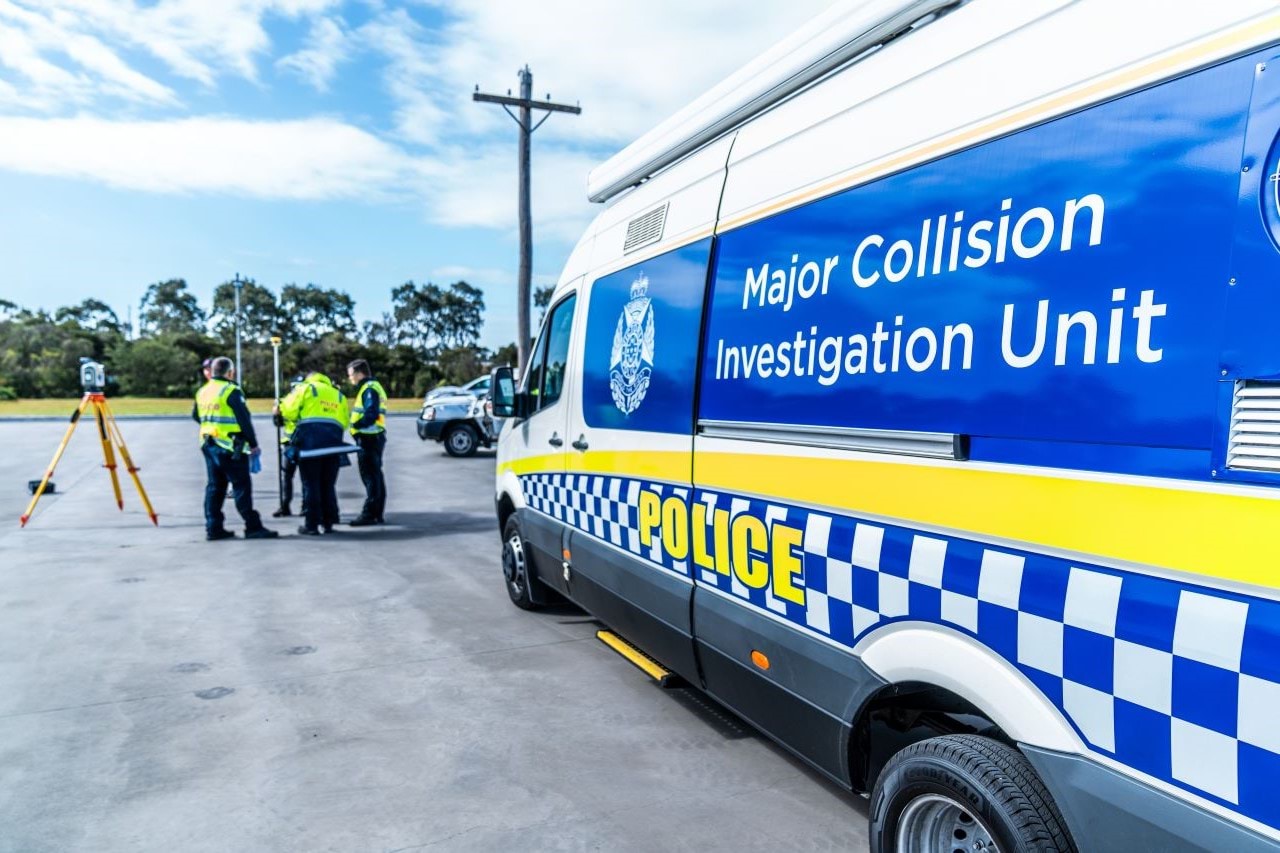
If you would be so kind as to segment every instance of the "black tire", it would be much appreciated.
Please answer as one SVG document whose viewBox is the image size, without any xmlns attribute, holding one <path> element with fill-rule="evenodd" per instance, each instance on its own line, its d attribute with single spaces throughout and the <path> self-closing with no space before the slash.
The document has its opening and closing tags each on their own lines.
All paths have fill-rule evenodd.
<svg viewBox="0 0 1280 853">
<path fill-rule="evenodd" d="M 518 520 L 513 514 L 504 525 L 502 555 L 504 579 L 508 594 L 514 605 L 525 610 L 537 610 L 541 606 L 534 602 L 531 596 L 530 586 L 536 581 L 530 555 L 531 551 L 523 539 Z"/>
<path fill-rule="evenodd" d="M 469 457 L 474 455 L 478 449 L 479 440 L 475 431 L 469 424 L 460 424 L 449 429 L 442 438 L 446 452 L 452 457 Z"/>
<path fill-rule="evenodd" d="M 870 840 L 872 853 L 894 853 L 900 849 L 947 853 L 985 849 L 976 843 L 987 835 L 1001 853 L 1074 853 L 1075 848 L 1059 810 L 1030 764 L 1014 747 L 978 735 L 951 735 L 918 742 L 898 752 L 885 766 L 875 784 L 870 807 Z M 899 833 L 916 844 L 899 847 Z"/>
</svg>

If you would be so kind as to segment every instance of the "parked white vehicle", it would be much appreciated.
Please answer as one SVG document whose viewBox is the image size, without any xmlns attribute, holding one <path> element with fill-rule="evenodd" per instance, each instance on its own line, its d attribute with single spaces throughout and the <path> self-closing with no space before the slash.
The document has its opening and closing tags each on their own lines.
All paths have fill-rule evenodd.
<svg viewBox="0 0 1280 853">
<path fill-rule="evenodd" d="M 449 455 L 457 457 L 473 456 L 479 448 L 492 446 L 502 422 L 494 420 L 488 407 L 488 395 L 478 397 L 465 393 L 439 396 L 424 403 L 417 422 L 417 431 L 420 439 L 437 441 L 442 444 Z"/>
<path fill-rule="evenodd" d="M 444 385 L 434 388 L 427 392 L 424 398 L 424 403 L 445 397 L 455 396 L 459 394 L 468 394 L 474 397 L 483 397 L 488 394 L 490 383 L 490 377 L 486 375 L 474 379 L 462 386 Z"/>
</svg>

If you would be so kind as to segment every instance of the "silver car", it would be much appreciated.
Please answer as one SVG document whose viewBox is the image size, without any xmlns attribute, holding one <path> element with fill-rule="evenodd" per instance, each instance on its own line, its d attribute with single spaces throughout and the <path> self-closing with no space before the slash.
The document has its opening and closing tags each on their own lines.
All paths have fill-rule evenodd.
<svg viewBox="0 0 1280 853">
<path fill-rule="evenodd" d="M 440 398 L 456 396 L 460 394 L 467 394 L 480 398 L 486 396 L 489 390 L 490 377 L 486 375 L 474 379 L 462 386 L 446 385 L 439 386 L 428 391 L 424 399 L 424 404 Z"/>
<path fill-rule="evenodd" d="M 429 398 L 424 402 L 417 424 L 418 435 L 424 441 L 430 439 L 442 443 L 450 456 L 463 457 L 474 455 L 479 447 L 491 448 L 501 427 L 501 421 L 495 421 L 492 417 L 487 394 L 478 398 L 466 392 Z"/>
</svg>

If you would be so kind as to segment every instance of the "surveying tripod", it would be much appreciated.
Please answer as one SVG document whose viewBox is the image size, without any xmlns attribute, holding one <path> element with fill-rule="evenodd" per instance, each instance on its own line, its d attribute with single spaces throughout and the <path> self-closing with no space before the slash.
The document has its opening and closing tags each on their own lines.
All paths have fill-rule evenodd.
<svg viewBox="0 0 1280 853">
<path fill-rule="evenodd" d="M 142 502 L 153 524 L 158 525 L 158 519 L 137 473 L 139 469 L 134 465 L 114 417 L 107 405 L 104 394 L 100 391 L 87 391 L 71 417 L 70 423 L 58 448 L 26 511 L 20 518 L 20 526 L 25 527 L 45 490 L 57 466 L 82 415 L 88 407 L 92 406 L 96 421 L 104 457 L 104 465 L 109 471 L 117 505 L 123 511 L 123 501 L 120 483 L 117 475 L 116 448 L 139 493 Z"/>
</svg>

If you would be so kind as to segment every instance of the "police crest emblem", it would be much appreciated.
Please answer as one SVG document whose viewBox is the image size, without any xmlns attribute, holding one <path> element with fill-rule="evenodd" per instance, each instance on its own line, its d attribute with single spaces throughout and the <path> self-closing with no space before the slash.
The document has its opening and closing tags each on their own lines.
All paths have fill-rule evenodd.
<svg viewBox="0 0 1280 853">
<path fill-rule="evenodd" d="M 651 300 L 647 295 L 649 280 L 642 272 L 630 286 L 630 299 L 623 308 L 616 328 L 612 346 L 609 378 L 613 400 L 618 409 L 627 416 L 635 411 L 643 402 L 650 384 L 655 354 L 654 312 Z"/>
</svg>

